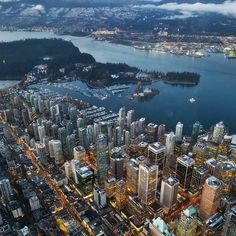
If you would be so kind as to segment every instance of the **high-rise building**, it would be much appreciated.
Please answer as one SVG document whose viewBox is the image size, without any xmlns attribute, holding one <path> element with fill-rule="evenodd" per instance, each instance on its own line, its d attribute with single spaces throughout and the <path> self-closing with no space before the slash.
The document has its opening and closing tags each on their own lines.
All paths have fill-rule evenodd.
<svg viewBox="0 0 236 236">
<path fill-rule="evenodd" d="M 36 151 L 40 161 L 40 163 L 46 166 L 47 165 L 47 161 L 49 160 L 47 160 L 46 149 L 45 144 L 40 143 L 36 143 Z"/>
<path fill-rule="evenodd" d="M 72 178 L 73 176 L 72 168 L 71 163 L 72 162 L 68 161 L 64 163 L 65 174 L 68 179 Z"/>
<path fill-rule="evenodd" d="M 72 159 L 73 157 L 73 149 L 76 145 L 76 138 L 75 134 L 70 134 L 72 135 L 68 135 L 66 138 L 66 152 L 69 158 Z"/>
<path fill-rule="evenodd" d="M 196 236 L 197 234 L 197 214 L 196 210 L 192 205 L 182 212 L 180 219 L 178 223 L 176 234 L 176 236 Z"/>
<path fill-rule="evenodd" d="M 58 138 L 61 142 L 63 150 L 63 153 L 66 154 L 66 142 L 67 132 L 65 127 L 60 127 L 58 130 Z"/>
<path fill-rule="evenodd" d="M 191 186 L 195 189 L 201 189 L 207 178 L 209 173 L 207 168 L 204 166 L 198 166 L 200 167 L 195 167 L 193 171 L 191 183 Z"/>
<path fill-rule="evenodd" d="M 129 110 L 127 113 L 127 127 L 130 127 L 131 123 L 134 121 L 135 117 L 135 111 L 133 110 Z"/>
<path fill-rule="evenodd" d="M 217 212 L 217 208 L 219 207 L 221 190 L 222 188 L 222 182 L 218 179 L 213 176 L 207 178 L 203 188 L 200 205 L 200 214 L 201 218 L 205 220 L 215 213 Z"/>
<path fill-rule="evenodd" d="M 54 124 L 51 126 L 51 131 L 53 139 L 58 139 L 58 127 L 59 129 L 58 125 Z"/>
<path fill-rule="evenodd" d="M 76 171 L 78 183 L 77 183 L 79 191 L 84 195 L 82 196 L 86 196 L 92 193 L 94 181 L 94 174 L 92 170 L 89 166 L 81 166 L 83 167 L 79 167 Z"/>
<path fill-rule="evenodd" d="M 86 159 L 86 152 L 84 148 L 84 147 L 81 146 L 77 146 L 73 148 L 73 153 L 74 159 L 79 160 L 81 164 L 85 163 Z"/>
<path fill-rule="evenodd" d="M 166 150 L 165 146 L 158 142 L 154 143 L 153 143 L 149 145 L 148 146 L 148 158 L 150 163 L 153 164 L 158 165 L 159 178 L 162 174 L 163 168 L 164 168 L 165 154 L 165 150 Z"/>
<path fill-rule="evenodd" d="M 162 180 L 161 186 L 161 190 L 160 201 L 161 205 L 167 208 L 171 208 L 176 201 L 177 200 L 177 196 L 178 190 L 179 182 L 176 178 L 172 177 L 168 177 L 166 180 Z"/>
<path fill-rule="evenodd" d="M 41 125 L 42 126 L 38 126 L 38 131 L 40 143 L 43 143 L 43 139 L 45 138 L 46 134 L 45 126 Z"/>
<path fill-rule="evenodd" d="M 126 130 L 124 130 L 124 138 L 123 136 L 124 141 L 124 145 L 128 146 L 130 143 L 130 132 Z"/>
<path fill-rule="evenodd" d="M 123 178 L 126 169 L 128 158 L 129 156 L 124 152 L 116 148 L 112 149 L 112 152 L 110 156 L 110 168 L 112 176 L 113 176 L 118 180 Z"/>
<path fill-rule="evenodd" d="M 124 180 L 120 180 L 116 182 L 116 191 L 115 196 L 116 206 L 119 210 L 120 209 L 124 208 L 125 205 L 127 200 L 127 189 L 126 182 Z"/>
<path fill-rule="evenodd" d="M 93 143 L 94 143 L 94 127 L 92 125 L 88 125 L 87 128 L 87 144 L 89 145 Z"/>
<path fill-rule="evenodd" d="M 99 186 L 95 186 L 93 190 L 94 202 L 95 200 L 96 205 L 100 208 L 104 208 L 106 206 L 107 202 L 106 192 L 98 187 Z"/>
<path fill-rule="evenodd" d="M 63 155 L 62 148 L 62 144 L 60 140 L 50 140 L 49 143 L 49 147 L 50 157 L 53 158 L 56 164 L 59 164 L 63 162 Z"/>
<path fill-rule="evenodd" d="M 0 186 L 1 194 L 4 198 L 5 199 L 9 201 L 11 197 L 12 193 L 13 194 L 11 185 L 9 179 L 5 179 L 7 178 L 0 180 Z"/>
<path fill-rule="evenodd" d="M 80 167 L 80 161 L 75 159 L 73 159 L 73 161 L 72 159 L 70 163 L 71 165 L 71 169 L 73 176 L 73 178 L 76 184 L 78 184 L 78 179 L 77 172 Z M 70 175 L 70 169 L 69 169 L 68 170 L 68 175 Z M 69 167 L 68 165 L 68 169 Z"/>
<path fill-rule="evenodd" d="M 140 198 L 141 202 L 147 205 L 151 204 L 152 203 L 156 200 L 156 195 L 158 179 L 158 167 L 157 165 L 147 164 L 143 164 L 139 165 L 139 171 L 138 190 L 138 197 Z"/>
<path fill-rule="evenodd" d="M 99 134 L 100 135 L 102 133 L 101 130 L 101 123 L 94 123 L 94 140 L 96 140 Z"/>
<path fill-rule="evenodd" d="M 213 158 L 209 159 L 205 162 L 205 165 L 209 173 L 209 175 L 211 175 L 217 177 L 219 176 L 221 163 L 215 159 Z"/>
<path fill-rule="evenodd" d="M 197 121 L 193 124 L 192 133 L 192 142 L 195 143 L 197 142 L 199 134 L 200 134 L 201 129 L 201 125 L 199 121 Z"/>
<path fill-rule="evenodd" d="M 222 236 L 235 236 L 236 234 L 236 208 L 235 206 L 233 207 L 226 213 L 226 217 L 224 225 L 223 230 Z"/>
<path fill-rule="evenodd" d="M 149 143 L 153 143 L 157 141 L 157 131 L 158 127 L 157 125 L 153 123 L 149 123 L 146 128 L 147 138 L 147 142 Z"/>
<path fill-rule="evenodd" d="M 131 159 L 128 161 L 127 168 L 127 190 L 129 194 L 134 194 L 135 196 L 138 192 L 138 187 L 139 169 L 139 164 L 135 159 Z"/>
<path fill-rule="evenodd" d="M 99 134 L 96 141 L 96 159 L 98 171 L 98 180 L 101 181 L 105 179 L 107 175 L 108 169 L 108 164 L 107 147 L 107 137 L 103 134 Z"/>
<path fill-rule="evenodd" d="M 114 147 L 120 147 L 121 146 L 122 138 L 122 131 L 120 126 L 118 126 L 115 128 L 114 137 Z"/>
<path fill-rule="evenodd" d="M 175 141 L 175 136 L 174 132 L 170 132 L 170 133 L 166 135 L 166 156 L 169 157 L 170 157 L 174 155 Z M 171 162 L 170 164 L 172 164 Z"/>
<path fill-rule="evenodd" d="M 224 130 L 225 128 L 223 122 L 220 122 L 216 124 L 214 128 L 212 138 L 212 142 L 219 144 L 222 142 L 224 135 Z"/>
<path fill-rule="evenodd" d="M 41 205 L 39 200 L 36 194 L 30 198 L 29 201 L 30 206 L 31 210 L 32 211 L 33 211 L 37 210 L 41 208 Z"/>
<path fill-rule="evenodd" d="M 106 193 L 106 194 L 108 198 L 110 198 L 114 196 L 115 196 L 116 192 L 116 179 L 113 177 L 109 178 L 105 181 L 105 187 L 104 185 Z"/>
<path fill-rule="evenodd" d="M 78 130 L 79 144 L 84 147 L 87 147 L 87 129 L 85 128 L 79 128 Z"/>
<path fill-rule="evenodd" d="M 180 185 L 183 189 L 187 189 L 190 187 L 193 170 L 195 162 L 192 158 L 186 155 L 183 155 L 177 158 L 176 173 L 176 177 L 179 181 Z"/>
<path fill-rule="evenodd" d="M 159 143 L 160 142 L 163 142 L 165 138 L 165 124 L 160 124 L 158 128 L 157 134 L 158 138 Z"/>
<path fill-rule="evenodd" d="M 125 107 L 121 107 L 119 110 L 119 114 L 118 112 L 119 118 L 125 119 L 125 115 L 126 111 Z"/>
<path fill-rule="evenodd" d="M 183 126 L 184 125 L 180 122 L 178 122 L 176 126 L 175 135 L 177 143 L 178 142 L 182 141 Z"/>
</svg>

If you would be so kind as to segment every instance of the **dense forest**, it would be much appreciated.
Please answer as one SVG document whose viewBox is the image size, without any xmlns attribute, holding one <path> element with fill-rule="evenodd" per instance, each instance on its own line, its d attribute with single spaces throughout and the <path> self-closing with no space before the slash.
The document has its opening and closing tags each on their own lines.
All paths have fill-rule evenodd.
<svg viewBox="0 0 236 236">
<path fill-rule="evenodd" d="M 178 84 L 185 83 L 198 84 L 200 77 L 201 76 L 197 73 L 187 72 L 167 72 L 165 77 L 164 80 L 165 81 L 170 83 L 174 83 Z"/>
<path fill-rule="evenodd" d="M 0 79 L 18 79 L 23 77 L 27 73 L 36 65 L 43 63 L 47 63 L 50 68 L 66 65 L 69 63 L 77 63 L 90 64 L 95 62 L 95 60 L 90 54 L 81 53 L 77 47 L 76 47 L 70 42 L 59 39 L 28 39 L 24 40 L 4 43 L 0 43 Z M 50 59 L 45 62 L 45 58 Z"/>
</svg>

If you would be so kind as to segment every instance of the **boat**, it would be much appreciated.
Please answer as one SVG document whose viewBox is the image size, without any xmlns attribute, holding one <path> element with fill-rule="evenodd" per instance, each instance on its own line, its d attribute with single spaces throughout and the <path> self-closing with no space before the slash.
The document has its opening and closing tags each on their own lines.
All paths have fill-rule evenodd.
<svg viewBox="0 0 236 236">
<path fill-rule="evenodd" d="M 192 98 L 190 98 L 189 101 L 191 103 L 195 103 L 196 101 L 196 99 Z"/>
</svg>

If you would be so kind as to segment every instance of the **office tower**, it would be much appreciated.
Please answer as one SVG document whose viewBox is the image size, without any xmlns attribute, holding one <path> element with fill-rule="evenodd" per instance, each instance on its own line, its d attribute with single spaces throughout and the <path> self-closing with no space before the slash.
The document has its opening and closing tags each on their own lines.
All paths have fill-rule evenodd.
<svg viewBox="0 0 236 236">
<path fill-rule="evenodd" d="M 157 130 L 158 126 L 157 125 L 153 123 L 149 123 L 146 128 L 147 140 L 148 143 L 152 143 L 157 141 Z"/>
<path fill-rule="evenodd" d="M 160 124 L 158 128 L 157 134 L 158 138 L 159 143 L 160 142 L 163 142 L 165 138 L 165 124 Z"/>
<path fill-rule="evenodd" d="M 35 195 L 30 198 L 29 197 L 29 202 L 31 210 L 32 211 L 33 211 L 37 210 L 41 208 L 40 202 L 36 194 Z"/>
<path fill-rule="evenodd" d="M 87 147 L 87 129 L 85 128 L 79 128 L 78 130 L 79 144 L 84 147 Z"/>
<path fill-rule="evenodd" d="M 175 136 L 174 132 L 170 132 L 170 133 L 166 135 L 166 157 L 168 157 L 168 158 L 174 155 L 175 141 Z M 174 164 L 170 162 L 170 166 L 172 164 Z"/>
<path fill-rule="evenodd" d="M 127 200 L 127 193 L 126 182 L 124 180 L 120 180 L 116 182 L 116 192 L 115 196 L 116 206 L 119 210 L 120 209 L 124 208 Z"/>
<path fill-rule="evenodd" d="M 76 171 L 78 183 L 77 183 L 79 191 L 84 195 L 82 196 L 86 196 L 92 193 L 94 181 L 94 174 L 92 170 L 89 166 L 81 166 L 83 167 L 79 167 Z"/>
<path fill-rule="evenodd" d="M 182 212 L 180 219 L 178 223 L 176 234 L 176 236 L 196 236 L 197 234 L 197 214 L 196 210 L 192 205 Z"/>
<path fill-rule="evenodd" d="M 198 137 L 201 131 L 202 126 L 201 125 L 199 121 L 197 121 L 193 124 L 192 133 L 192 143 L 196 143 L 198 139 Z"/>
<path fill-rule="evenodd" d="M 94 143 L 94 127 L 92 125 L 88 125 L 87 128 L 87 144 L 89 145 L 93 143 Z"/>
<path fill-rule="evenodd" d="M 60 140 L 50 140 L 49 143 L 49 149 L 50 157 L 54 159 L 55 163 L 55 164 L 59 164 L 63 162 L 63 155 L 62 148 L 62 144 Z"/>
<path fill-rule="evenodd" d="M 99 134 L 100 135 L 102 133 L 101 130 L 101 123 L 94 123 L 94 140 L 96 140 Z"/>
<path fill-rule="evenodd" d="M 73 155 L 75 160 L 79 160 L 81 164 L 85 163 L 86 161 L 86 151 L 84 147 L 80 146 L 77 146 L 73 148 Z"/>
<path fill-rule="evenodd" d="M 110 198 L 114 196 L 115 196 L 116 192 L 116 179 L 114 177 L 110 177 L 112 178 L 108 178 L 105 182 L 105 184 L 104 188 L 105 186 L 105 191 L 108 198 Z"/>
<path fill-rule="evenodd" d="M 2 197 L 7 200 L 10 201 L 11 195 L 13 194 L 11 185 L 9 179 L 5 179 L 7 178 L 0 180 L 0 188 Z"/>
<path fill-rule="evenodd" d="M 130 127 L 131 123 L 134 121 L 135 117 L 135 111 L 133 110 L 129 110 L 127 113 L 127 127 Z"/>
<path fill-rule="evenodd" d="M 130 132 L 126 130 L 124 130 L 124 139 L 123 137 L 124 141 L 124 145 L 129 146 L 130 142 Z"/>
<path fill-rule="evenodd" d="M 205 165 L 208 170 L 210 176 L 211 175 L 217 177 L 219 177 L 221 163 L 215 159 L 214 158 L 210 158 L 212 159 L 207 159 L 209 160 L 205 161 Z"/>
<path fill-rule="evenodd" d="M 80 116 L 77 120 L 77 129 L 82 128 L 84 127 L 85 123 L 84 119 L 81 117 Z"/>
<path fill-rule="evenodd" d="M 146 127 L 145 122 L 146 121 L 144 117 L 143 117 L 139 119 L 138 122 L 138 133 L 144 133 L 145 129 L 145 125 Z"/>
<path fill-rule="evenodd" d="M 39 158 L 41 164 L 46 166 L 48 161 L 47 159 L 46 150 L 45 144 L 37 143 L 36 144 L 36 151 Z"/>
<path fill-rule="evenodd" d="M 53 139 L 58 139 L 58 125 L 54 124 L 51 126 L 51 131 Z"/>
<path fill-rule="evenodd" d="M 72 135 L 68 135 L 66 138 L 66 152 L 69 158 L 72 159 L 73 157 L 73 149 L 76 145 L 76 138 L 75 134 L 70 134 Z"/>
<path fill-rule="evenodd" d="M 194 157 L 196 164 L 196 166 L 200 166 L 204 164 L 206 159 L 205 157 L 205 153 L 206 147 L 205 143 L 201 142 L 196 142 L 194 146 L 193 145 L 192 153 L 194 154 L 195 158 Z"/>
<path fill-rule="evenodd" d="M 131 138 L 135 138 L 136 136 L 137 131 L 136 130 L 136 125 L 137 127 L 136 123 L 138 122 L 132 122 L 130 126 L 130 134 Z"/>
<path fill-rule="evenodd" d="M 38 126 L 38 131 L 40 143 L 43 143 L 43 139 L 44 139 L 46 135 L 46 131 L 44 126 L 42 125 L 40 126 Z"/>
<path fill-rule="evenodd" d="M 113 131 L 113 127 L 111 122 L 108 122 L 107 125 L 107 133 L 108 143 L 112 141 Z"/>
<path fill-rule="evenodd" d="M 73 134 L 73 123 L 70 121 L 69 120 L 66 124 L 66 129 L 67 135 L 69 135 Z"/>
<path fill-rule="evenodd" d="M 195 162 L 192 158 L 186 155 L 183 155 L 177 158 L 176 174 L 176 177 L 179 181 L 180 185 L 183 189 L 187 189 L 190 187 L 193 170 Z"/>
<path fill-rule="evenodd" d="M 99 134 L 96 141 L 96 150 L 97 154 L 96 155 L 96 159 L 98 171 L 98 178 L 99 182 L 106 178 L 107 173 L 108 169 L 108 165 L 107 148 L 107 137 L 103 134 Z"/>
<path fill-rule="evenodd" d="M 224 224 L 222 236 L 235 236 L 236 234 L 236 208 L 235 206 L 233 207 L 229 210 L 228 211 L 225 216 L 226 216 L 225 222 Z"/>
<path fill-rule="evenodd" d="M 46 121 L 44 124 L 42 121 L 42 125 L 44 125 L 46 133 L 46 137 L 47 136 L 51 137 L 52 135 L 52 126 L 54 125 L 52 121 L 50 120 L 46 120 Z"/>
<path fill-rule="evenodd" d="M 204 166 L 198 166 L 200 167 L 195 167 L 193 171 L 191 183 L 192 188 L 197 189 L 201 189 L 207 178 L 209 173 L 208 169 Z"/>
<path fill-rule="evenodd" d="M 65 153 L 66 149 L 66 139 L 67 135 L 66 128 L 64 127 L 60 127 L 58 130 L 58 138 L 61 142 L 62 143 L 63 153 Z"/>
<path fill-rule="evenodd" d="M 106 192 L 98 187 L 99 186 L 95 186 L 93 190 L 94 202 L 95 200 L 96 205 L 100 208 L 104 208 L 106 206 L 107 202 Z"/>
<path fill-rule="evenodd" d="M 182 140 L 183 126 L 184 125 L 180 122 L 178 122 L 176 126 L 175 134 L 176 140 L 177 142 L 181 142 Z"/>
<path fill-rule="evenodd" d="M 70 161 L 71 165 L 71 168 L 73 176 L 73 178 L 76 184 L 78 184 L 77 170 L 79 169 L 80 165 L 80 161 L 75 159 L 74 159 Z"/>
<path fill-rule="evenodd" d="M 35 139 L 38 141 L 39 139 L 38 124 L 37 123 L 33 123 L 33 130 Z"/>
<path fill-rule="evenodd" d="M 125 119 L 125 115 L 126 111 L 125 107 L 121 107 L 119 110 L 119 114 L 118 112 L 119 118 Z"/>
<path fill-rule="evenodd" d="M 158 142 L 148 145 L 148 158 L 150 163 L 158 165 L 158 168 L 159 176 L 161 175 L 163 170 L 165 157 L 165 146 Z"/>
<path fill-rule="evenodd" d="M 114 147 L 120 147 L 121 146 L 122 132 L 121 127 L 119 126 L 115 128 L 114 139 Z"/>
<path fill-rule="evenodd" d="M 118 149 L 114 148 L 113 150 L 112 148 L 112 152 L 110 156 L 110 168 L 112 176 L 119 180 L 120 179 L 124 177 L 124 174 L 125 172 L 128 159 L 129 156 L 125 153 Z"/>
<path fill-rule="evenodd" d="M 220 123 L 217 123 L 214 127 L 212 138 L 212 142 L 219 144 L 222 142 L 224 135 L 224 130 L 225 128 L 223 122 L 218 122 Z"/>
<path fill-rule="evenodd" d="M 220 169 L 220 173 L 219 177 L 222 182 L 223 182 L 222 193 L 222 194 L 227 195 L 230 193 L 231 189 L 232 182 L 233 182 L 236 176 L 236 168 L 234 163 L 232 162 L 225 162 L 221 164 Z"/>
<path fill-rule="evenodd" d="M 120 118 L 119 116 L 117 120 L 118 122 L 117 123 L 121 130 L 121 132 L 123 132 L 125 125 L 125 118 Z"/>
<path fill-rule="evenodd" d="M 218 179 L 213 176 L 207 178 L 203 188 L 200 205 L 200 214 L 201 218 L 205 220 L 211 216 L 215 213 L 216 213 L 220 202 L 220 197 L 222 186 L 222 182 Z"/>
<path fill-rule="evenodd" d="M 27 109 L 22 109 L 21 111 L 21 115 L 23 123 L 25 127 L 29 124 L 29 117 Z"/>
<path fill-rule="evenodd" d="M 73 127 L 76 128 L 77 120 L 77 112 L 78 114 L 77 109 L 76 107 L 71 107 L 69 110 L 69 114 L 70 120 L 73 124 Z"/>
<path fill-rule="evenodd" d="M 168 177 L 166 180 L 162 180 L 161 187 L 161 189 L 160 202 L 162 206 L 167 208 L 171 208 L 175 203 L 177 199 L 178 190 L 179 182 L 176 178 L 172 177 Z"/>
<path fill-rule="evenodd" d="M 73 176 L 72 168 L 71 163 L 70 161 L 66 161 L 64 164 L 65 174 L 68 179 L 72 178 Z"/>
<path fill-rule="evenodd" d="M 157 165 L 147 164 L 143 164 L 139 165 L 139 171 L 138 190 L 138 197 L 140 198 L 141 202 L 147 205 L 151 204 L 152 203 L 156 200 L 156 194 L 158 178 L 158 167 Z"/>
<path fill-rule="evenodd" d="M 135 196 L 138 192 L 138 187 L 139 169 L 139 164 L 135 159 L 131 159 L 128 161 L 127 168 L 127 190 L 129 194 L 134 194 Z"/>
</svg>

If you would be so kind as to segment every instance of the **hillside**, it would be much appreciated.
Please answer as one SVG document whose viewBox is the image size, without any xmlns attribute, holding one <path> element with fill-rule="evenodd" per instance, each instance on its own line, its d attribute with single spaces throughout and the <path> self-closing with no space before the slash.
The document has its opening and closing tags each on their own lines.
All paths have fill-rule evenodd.
<svg viewBox="0 0 236 236">
<path fill-rule="evenodd" d="M 77 63 L 90 64 L 96 61 L 94 59 L 90 54 L 81 53 L 78 48 L 74 46 L 71 42 L 60 40 L 62 39 L 26 39 L 28 40 L 17 41 L 5 43 L 0 43 L 0 79 L 18 79 L 22 77 L 31 70 L 34 66 L 42 63 L 46 63 L 44 59 L 47 59 L 47 64 L 50 66 L 58 65 L 62 66 L 71 63 Z"/>
</svg>

